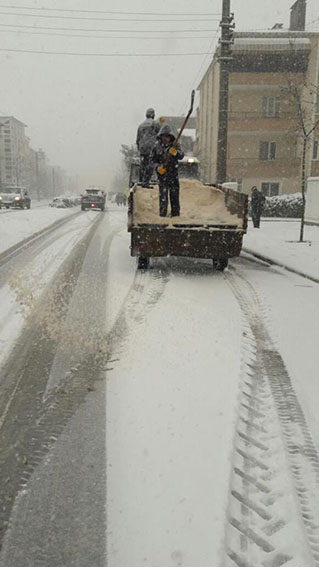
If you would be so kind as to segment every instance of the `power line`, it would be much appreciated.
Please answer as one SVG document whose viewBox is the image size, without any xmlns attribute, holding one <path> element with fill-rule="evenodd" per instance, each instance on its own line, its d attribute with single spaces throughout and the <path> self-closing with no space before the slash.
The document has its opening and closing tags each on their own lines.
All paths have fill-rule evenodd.
<svg viewBox="0 0 319 567">
<path fill-rule="evenodd" d="M 139 36 L 102 36 L 78 34 L 60 33 L 34 32 L 15 30 L 6 30 L 0 29 L 0 33 L 15 33 L 19 35 L 41 35 L 47 37 L 64 37 L 69 38 L 73 37 L 78 38 L 101 39 L 118 39 L 153 40 L 169 40 L 173 38 L 171 36 L 151 36 L 153 37 Z M 195 36 L 191 37 L 187 36 L 179 36 L 178 38 L 174 38 L 180 40 L 208 39 L 212 36 Z"/>
<path fill-rule="evenodd" d="M 207 52 L 195 77 L 189 89 L 189 91 L 193 90 L 200 76 L 203 68 L 207 61 L 209 56 L 212 56 L 212 52 L 214 44 L 216 40 L 219 31 L 219 27 L 216 31 L 214 36 L 211 42 Z M 183 104 L 183 107 L 186 103 L 186 97 Z M 183 111 L 182 107 L 180 114 Z"/>
<path fill-rule="evenodd" d="M 191 56 L 200 56 L 208 54 L 205 52 L 167 53 L 142 53 L 138 54 L 126 53 L 91 53 L 69 52 L 43 51 L 32 50 L 18 49 L 0 48 L 0 52 L 5 52 L 26 53 L 30 54 L 51 55 L 77 56 L 92 57 L 153 57 L 168 57 Z"/>
<path fill-rule="evenodd" d="M 1 15 L 4 15 L 18 17 L 27 17 L 38 18 L 72 20 L 108 21 L 127 22 L 176 22 L 192 22 L 219 21 L 219 19 L 210 18 L 200 19 L 196 18 L 188 19 L 181 19 L 180 17 L 177 19 L 160 19 L 156 18 L 151 19 L 119 18 L 103 18 L 75 16 L 49 15 L 21 13 L 0 12 Z"/>
<path fill-rule="evenodd" d="M 18 9 L 29 10 L 62 12 L 75 13 L 93 13 L 117 15 L 138 15 L 145 16 L 143 15 L 163 16 L 167 15 L 168 16 L 220 16 L 220 13 L 183 13 L 182 15 L 177 13 L 153 12 L 140 12 L 118 11 L 96 10 L 89 10 L 54 8 L 39 7 L 39 8 L 27 6 L 0 5 L 0 8 Z"/>
<path fill-rule="evenodd" d="M 220 29 L 216 30 L 216 33 L 209 47 L 208 52 L 205 57 L 199 70 L 193 82 L 192 88 L 194 88 L 194 87 L 196 83 L 199 79 L 203 68 L 208 58 L 208 57 L 213 55 L 212 50 L 216 40 L 219 30 Z"/>
<path fill-rule="evenodd" d="M 164 30 L 152 30 L 146 29 L 142 30 L 122 29 L 102 29 L 80 28 L 58 27 L 36 26 L 32 25 L 6 24 L 1 23 L 0 27 L 6 27 L 24 29 L 29 29 L 63 31 L 76 31 L 110 33 L 170 33 L 211 33 L 215 31 L 211 29 L 196 29 Z"/>
</svg>

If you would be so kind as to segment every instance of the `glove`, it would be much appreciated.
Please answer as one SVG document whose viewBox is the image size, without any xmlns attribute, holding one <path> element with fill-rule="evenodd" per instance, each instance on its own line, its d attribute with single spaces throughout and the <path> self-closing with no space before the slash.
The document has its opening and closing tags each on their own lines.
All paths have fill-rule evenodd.
<svg viewBox="0 0 319 567">
<path fill-rule="evenodd" d="M 174 147 L 169 148 L 169 153 L 171 156 L 175 156 L 177 155 L 177 151 L 176 147 L 172 146 Z"/>
<path fill-rule="evenodd" d="M 157 168 L 157 172 L 161 175 L 164 175 L 166 172 L 166 168 L 162 166 L 158 166 Z"/>
</svg>

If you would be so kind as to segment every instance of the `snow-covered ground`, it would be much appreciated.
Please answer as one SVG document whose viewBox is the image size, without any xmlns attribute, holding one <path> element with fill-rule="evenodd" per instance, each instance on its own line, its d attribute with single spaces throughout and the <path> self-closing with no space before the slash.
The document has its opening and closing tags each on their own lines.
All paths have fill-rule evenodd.
<svg viewBox="0 0 319 567">
<path fill-rule="evenodd" d="M 263 256 L 277 263 L 288 267 L 317 279 L 319 279 L 319 226 L 305 226 L 304 239 L 303 243 L 299 243 L 300 221 L 289 219 L 278 219 L 274 220 L 262 219 L 260 229 L 253 228 L 252 223 L 249 221 L 248 232 L 244 239 L 244 250 L 250 251 Z"/>
<path fill-rule="evenodd" d="M 239 272 L 247 277 L 257 291 L 262 304 L 266 324 L 274 341 L 282 355 L 307 417 L 318 448 L 319 448 L 319 418 L 318 409 L 319 387 L 318 377 L 319 359 L 318 345 L 319 335 L 319 319 L 317 315 L 317 307 L 319 303 L 319 285 L 300 276 L 283 271 L 248 262 L 243 265 L 237 259 L 234 264 Z"/>
<path fill-rule="evenodd" d="M 155 261 L 149 273 L 137 275 L 124 315 L 128 335 L 115 348 L 113 370 L 108 373 L 107 391 L 108 521 L 108 567 L 148 565 L 154 567 L 165 565 L 201 566 L 218 565 L 220 561 L 227 501 L 227 491 L 240 373 L 241 319 L 238 305 L 221 274 L 214 273 L 210 262 L 173 261 L 163 264 Z M 115 290 L 132 276 L 132 264 L 128 256 L 128 238 L 123 230 L 113 242 L 110 253 L 110 272 L 109 299 L 115 298 Z"/>
<path fill-rule="evenodd" d="M 244 552 L 238 564 L 224 558 L 225 545 L 236 548 L 234 534 L 223 536 L 228 516 L 237 513 L 236 519 L 241 517 L 240 506 L 234 507 L 231 498 L 228 510 L 225 494 L 236 493 L 238 482 L 230 479 L 232 467 L 239 467 L 233 440 L 244 431 L 243 423 L 236 424 L 240 407 L 238 397 L 243 385 L 249 382 L 252 362 L 256 355 L 250 343 L 249 334 L 228 283 L 234 278 L 240 290 L 242 280 L 247 283 L 251 317 L 260 317 L 268 331 L 274 346 L 265 342 L 262 348 L 278 349 L 290 376 L 292 392 L 296 393 L 317 450 L 319 446 L 319 422 L 317 414 L 318 385 L 317 381 L 319 324 L 314 315 L 314 307 L 319 301 L 318 285 L 294 274 L 248 260 L 232 260 L 224 277 L 213 273 L 207 261 L 165 260 L 165 269 L 160 261 L 153 261 L 153 268 L 145 277 L 138 276 L 128 298 L 128 307 L 124 314 L 127 332 L 126 340 L 115 349 L 107 386 L 108 524 L 108 564 L 112 567 L 144 564 L 156 567 L 165 564 L 189 566 L 198 563 L 203 566 L 244 564 L 257 566 L 282 564 L 295 557 L 294 565 L 311 566 L 312 561 L 305 543 L 304 528 L 299 511 L 300 503 L 291 480 L 284 446 L 271 441 L 267 464 L 269 485 L 261 489 L 271 492 L 276 503 L 274 511 L 263 507 L 264 492 L 257 495 L 246 486 L 235 500 L 248 494 L 249 505 L 243 515 L 272 513 L 283 525 L 281 535 L 263 539 L 263 529 L 273 529 L 263 520 L 260 525 L 253 516 L 248 525 L 255 528 L 246 556 Z M 249 247 L 298 269 L 298 256 L 305 246 L 288 242 L 298 231 L 298 222 L 265 222 L 259 231 L 250 228 L 248 237 Z M 110 255 L 110 271 L 109 298 L 115 298 L 117 288 L 122 288 L 121 297 L 125 297 L 124 289 L 132 280 L 132 262 L 126 256 L 128 240 L 123 230 L 113 242 Z M 269 433 L 271 439 L 283 439 L 277 416 L 272 415 L 267 396 L 265 427 L 270 418 L 273 428 Z M 300 478 L 312 495 L 315 509 L 317 504 L 310 473 Z M 306 236 L 319 245 L 319 228 L 306 227 Z M 314 245 L 302 267 L 310 271 L 316 258 Z M 254 440 L 247 437 L 244 449 L 253 456 Z M 256 467 L 245 464 L 242 469 L 257 479 Z M 112 304 L 110 321 L 115 324 L 116 300 Z M 293 442 L 305 450 L 296 430 Z M 256 305 L 251 294 L 250 285 L 256 293 Z M 239 541 L 238 550 L 244 550 L 246 544 Z M 241 360 L 245 362 L 242 377 L 240 369 Z M 142 287 L 146 287 L 146 296 L 140 296 Z M 256 540 L 263 549 L 253 548 Z M 251 438 L 253 423 L 247 430 Z M 262 402 L 257 396 L 257 409 Z M 250 392 L 246 387 L 247 402 Z M 267 433 L 261 440 L 266 443 Z"/>
<path fill-rule="evenodd" d="M 38 540 L 32 522 L 48 527 L 47 552 L 52 561 L 46 565 L 62 564 L 74 532 L 85 546 L 87 511 L 79 498 L 76 518 L 71 514 L 69 486 L 64 481 L 71 471 L 76 480 L 76 458 L 83 452 L 82 437 L 78 436 L 72 462 L 67 458 L 75 431 L 85 431 L 81 415 L 86 413 L 87 438 L 92 446 L 91 426 L 94 397 L 106 398 L 104 421 L 106 449 L 107 566 L 112 567 L 215 566 L 231 567 L 235 565 L 313 567 L 311 552 L 316 553 L 319 518 L 318 489 L 312 467 L 319 463 L 318 374 L 319 356 L 318 348 L 319 324 L 315 308 L 319 301 L 319 285 L 297 275 L 252 259 L 248 254 L 232 261 L 224 274 L 213 272 L 211 261 L 186 259 L 155 259 L 147 272 L 136 271 L 136 262 L 129 254 L 130 235 L 126 232 L 126 210 L 111 205 L 103 216 L 95 242 L 90 251 L 81 281 L 82 299 L 92 295 L 92 287 L 85 288 L 87 270 L 94 265 L 96 281 L 106 281 L 105 341 L 109 355 L 104 381 L 100 379 L 96 392 L 89 381 L 89 400 L 74 415 L 57 440 L 47 460 L 42 460 L 13 511 L 11 527 L 0 560 L 1 567 L 17 567 L 36 564 Z M 305 238 L 313 243 L 298 244 L 298 221 L 263 221 L 260 230 L 250 227 L 244 243 L 247 249 L 318 277 L 319 227 L 305 227 Z M 58 256 L 66 257 L 80 237 L 88 231 L 97 213 L 89 212 L 79 216 L 61 230 L 60 235 L 23 267 L 22 275 L 36 283 L 34 294 L 48 281 L 59 265 Z M 28 297 L 18 297 L 14 289 L 21 289 L 21 272 L 17 283 L 11 277 L 11 288 L 5 281 L 0 294 L 1 306 L 6 310 L 5 325 L 18 324 L 21 310 L 19 299 L 28 304 Z M 49 371 L 56 387 L 69 371 L 67 353 L 63 360 L 63 375 L 59 376 L 54 361 L 59 353 L 58 348 Z M 47 489 L 53 469 L 59 492 L 59 509 L 55 511 L 55 496 L 47 503 Z M 98 251 L 108 256 L 103 271 L 99 274 L 94 254 Z M 72 558 L 74 566 L 88 567 L 74 546 Z M 7 326 L 4 336 L 8 350 L 19 329 L 10 335 Z M 52 517 L 68 518 L 67 534 L 61 527 Z M 275 399 L 285 382 L 287 395 L 279 405 Z M 101 478 L 101 471 L 86 459 L 92 475 Z M 89 324 L 102 309 L 102 301 L 94 313 L 89 309 Z M 16 552 L 17 534 L 24 547 Z M 79 305 L 74 301 L 73 315 Z M 46 515 L 47 506 L 54 516 Z"/>
<path fill-rule="evenodd" d="M 42 230 L 53 223 L 78 211 L 79 207 L 75 207 L 64 209 L 60 209 L 54 208 L 40 202 L 37 206 L 29 210 L 10 209 L 0 210 L 0 253 L 13 246 L 19 242 Z"/>
<path fill-rule="evenodd" d="M 88 214 L 80 215 L 58 230 L 48 244 L 39 250 L 36 254 L 31 256 L 26 263 L 25 258 L 21 265 L 12 266 L 8 262 L 0 277 L 0 306 L 1 310 L 0 333 L 0 364 L 2 364 L 18 338 L 27 317 L 46 286 L 77 243 L 88 232 L 96 218 L 95 212 L 89 212 Z M 0 229 L 0 233 L 4 235 L 4 241 L 0 240 L 2 246 L 4 250 L 58 220 L 73 213 L 72 209 L 50 209 L 44 211 L 40 208 L 35 210 L 23 211 L 6 215 L 4 222 Z"/>
</svg>

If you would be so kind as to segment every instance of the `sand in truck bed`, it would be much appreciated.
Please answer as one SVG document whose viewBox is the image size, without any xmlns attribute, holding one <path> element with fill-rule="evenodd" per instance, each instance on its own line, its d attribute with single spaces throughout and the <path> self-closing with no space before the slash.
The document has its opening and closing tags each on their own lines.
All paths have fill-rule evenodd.
<svg viewBox="0 0 319 567">
<path fill-rule="evenodd" d="M 214 225 L 222 224 L 242 226 L 242 220 L 236 215 L 231 214 L 227 209 L 225 205 L 225 196 L 224 192 L 216 188 L 203 185 L 200 181 L 194 180 L 180 179 L 180 203 L 181 211 L 179 217 L 159 217 L 159 206 L 158 187 L 157 185 L 152 188 L 137 187 L 134 194 L 133 224 L 154 224 L 177 225 L 181 224 L 202 225 Z M 168 205 L 168 215 L 170 211 L 170 205 Z"/>
</svg>

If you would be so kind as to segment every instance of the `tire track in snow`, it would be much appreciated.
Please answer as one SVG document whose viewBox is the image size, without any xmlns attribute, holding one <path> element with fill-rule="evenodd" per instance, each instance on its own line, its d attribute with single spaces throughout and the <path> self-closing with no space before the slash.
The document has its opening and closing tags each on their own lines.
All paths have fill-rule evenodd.
<svg viewBox="0 0 319 567">
<path fill-rule="evenodd" d="M 56 438 L 56 432 L 61 432 L 61 421 L 51 425 L 52 429 L 42 426 L 41 420 L 46 409 L 42 402 L 42 396 L 51 362 L 56 346 L 56 341 L 37 317 L 37 311 L 45 310 L 48 304 L 57 309 L 56 325 L 63 319 L 76 284 L 86 252 L 99 223 L 99 219 L 91 228 L 89 232 L 75 247 L 73 252 L 61 266 L 49 288 L 34 306 L 35 315 L 30 317 L 17 343 L 7 361 L 1 369 L 0 414 L 1 418 L 0 451 L 0 466 L 3 480 L 0 486 L 0 499 L 2 503 L 0 510 L 0 546 L 8 525 L 13 504 L 17 495 Z M 73 415 L 78 400 L 60 396 L 61 403 L 69 416 Z"/>
<path fill-rule="evenodd" d="M 125 298 L 121 308 L 113 326 L 108 335 L 109 352 L 111 357 L 108 362 L 115 362 L 117 359 L 113 356 L 120 356 L 121 350 L 125 346 L 125 342 L 130 333 L 137 324 L 141 324 L 149 310 L 160 300 L 169 279 L 169 271 L 164 262 L 158 260 L 157 264 L 148 270 L 137 270 L 134 280 Z"/>
<path fill-rule="evenodd" d="M 57 386 L 49 389 L 44 397 L 53 354 L 57 349 L 55 334 L 46 336 L 42 328 L 38 329 L 37 319 L 34 328 L 26 329 L 25 341 L 21 340 L 14 353 L 15 365 L 8 363 L 8 378 L 0 399 L 3 419 L 0 443 L 4 448 L 1 459 L 3 480 L 2 487 L 3 505 L 0 511 L 0 547 L 6 531 L 10 528 L 10 518 L 13 505 L 20 491 L 25 489 L 38 464 L 46 457 L 71 418 L 104 376 L 103 372 L 121 351 L 130 332 L 136 324 L 140 324 L 149 310 L 157 303 L 163 293 L 168 277 L 166 267 L 161 265 L 145 273 L 137 271 L 134 281 L 128 293 L 113 327 L 108 334 L 101 333 L 83 356 L 83 360 L 62 379 Z M 69 283 L 70 292 L 68 300 L 61 297 L 59 284 L 57 288 L 56 309 L 60 313 L 59 301 L 62 301 L 63 310 L 67 310 L 77 285 L 85 255 L 95 231 L 95 225 L 88 236 L 77 247 L 79 253 L 65 263 L 60 271 Z M 47 567 L 47 558 L 38 550 L 36 565 Z M 106 253 L 111 243 L 112 234 L 104 251 Z M 66 263 L 70 263 L 70 270 L 66 268 Z M 41 352 L 41 361 L 36 357 Z M 91 301 L 97 300 L 95 295 Z"/>
<path fill-rule="evenodd" d="M 301 407 L 282 358 L 274 345 L 263 321 L 263 307 L 253 286 L 242 276 L 237 273 L 228 272 L 225 276 L 240 305 L 245 323 L 243 343 L 242 388 L 239 404 L 239 414 L 234 443 L 234 451 L 226 533 L 226 556 L 223 565 L 243 567 L 279 567 L 283 565 L 310 567 L 319 565 L 319 458 Z"/>
</svg>

